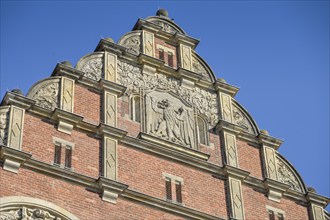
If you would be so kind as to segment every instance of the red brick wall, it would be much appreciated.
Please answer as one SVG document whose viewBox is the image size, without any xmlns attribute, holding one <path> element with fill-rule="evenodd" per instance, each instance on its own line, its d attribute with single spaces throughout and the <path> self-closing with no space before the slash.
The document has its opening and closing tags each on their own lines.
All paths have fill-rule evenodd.
<svg viewBox="0 0 330 220">
<path fill-rule="evenodd" d="M 159 59 L 159 48 L 158 50 L 157 45 L 161 45 L 169 49 L 174 50 L 173 59 L 173 68 L 177 68 L 177 50 L 176 46 L 174 46 L 165 42 L 165 41 L 158 38 L 155 38 L 155 57 Z M 165 50 L 164 55 L 164 60 L 167 65 L 168 63 L 168 54 Z"/>
<path fill-rule="evenodd" d="M 54 152 L 55 148 L 52 137 L 60 138 L 76 144 L 72 153 L 72 166 L 74 171 L 88 176 L 95 177 L 99 177 L 99 167 L 100 145 L 100 140 L 89 137 L 88 135 L 75 130 L 73 130 L 71 135 L 60 132 L 51 123 L 42 121 L 41 119 L 26 113 L 24 126 L 22 147 L 22 151 L 27 152 L 32 154 L 32 158 L 42 161 L 49 164 L 54 160 Z M 61 160 L 64 165 L 64 148 L 62 148 L 62 155 Z"/>
<path fill-rule="evenodd" d="M 128 134 L 126 135 L 133 137 L 137 137 L 141 130 L 141 124 L 130 119 L 129 110 L 129 100 L 127 96 L 125 96 L 120 98 L 119 98 L 117 102 L 118 109 L 117 118 L 117 124 L 118 128 L 124 130 L 128 132 Z"/>
<path fill-rule="evenodd" d="M 237 145 L 238 157 L 239 167 L 244 170 L 249 171 L 251 176 L 256 177 L 260 179 L 263 179 L 262 168 L 262 164 L 261 160 L 260 149 L 257 148 L 248 144 L 247 143 L 240 140 L 237 140 Z"/>
<path fill-rule="evenodd" d="M 251 188 L 244 185 L 243 184 L 242 189 L 244 203 L 244 207 L 246 220 L 264 219 L 268 219 L 266 205 L 279 209 L 283 210 L 285 213 L 285 219 L 291 220 L 299 220 L 308 219 L 308 208 L 304 206 L 298 204 L 288 198 L 282 196 L 281 203 L 274 202 L 270 200 L 263 194 L 254 190 Z"/>
<path fill-rule="evenodd" d="M 75 88 L 74 99 L 74 113 L 80 115 L 84 117 L 84 121 L 92 123 L 96 125 L 100 124 L 101 112 L 101 94 L 99 94 L 89 90 L 85 87 L 80 84 L 76 83 Z"/>
<path fill-rule="evenodd" d="M 87 190 L 83 187 L 61 180 L 34 172 L 20 167 L 19 174 L 16 174 L 3 170 L 1 166 L 0 171 L 0 183 L 1 187 L 0 194 L 1 197 L 8 196 L 24 196 L 42 199 L 53 203 L 65 209 L 82 220 L 86 220 L 95 219 L 99 220 L 112 219 L 148 219 L 152 220 L 157 219 L 183 219 L 183 218 L 140 204 L 120 198 L 117 201 L 117 205 L 102 201 L 99 194 L 94 193 Z"/>
<path fill-rule="evenodd" d="M 209 146 L 203 145 L 201 143 L 200 147 L 200 151 L 206 153 L 210 155 L 208 162 L 218 165 L 222 166 L 223 165 L 222 161 L 220 145 L 220 136 L 212 132 L 209 132 L 210 144 Z"/>
<path fill-rule="evenodd" d="M 163 177 L 163 172 L 179 177 L 183 178 L 182 192 L 183 200 L 183 204 L 187 207 L 202 211 L 215 216 L 223 217 L 227 216 L 224 181 L 213 177 L 209 174 L 202 171 L 191 168 L 177 162 L 159 158 L 135 149 L 123 146 L 119 146 L 118 151 L 118 181 L 128 184 L 130 188 L 135 190 L 161 199 L 165 199 L 165 180 Z"/>
</svg>

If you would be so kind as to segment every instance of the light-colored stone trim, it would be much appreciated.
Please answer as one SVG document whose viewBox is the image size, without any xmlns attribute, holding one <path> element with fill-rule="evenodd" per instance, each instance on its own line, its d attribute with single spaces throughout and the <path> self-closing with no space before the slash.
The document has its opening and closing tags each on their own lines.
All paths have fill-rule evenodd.
<svg viewBox="0 0 330 220">
<path fill-rule="evenodd" d="M 165 172 L 163 172 L 162 175 L 163 179 L 169 178 L 170 179 L 174 181 L 180 182 L 182 186 L 184 183 L 183 178 L 175 176 L 176 175 L 169 174 Z"/>
<path fill-rule="evenodd" d="M 284 219 L 285 217 L 286 216 L 284 211 L 280 209 L 272 207 L 268 205 L 265 206 L 268 213 L 268 211 L 273 211 L 275 216 L 279 214 L 283 215 Z"/>
<path fill-rule="evenodd" d="M 226 162 L 228 165 L 236 167 L 239 167 L 238 162 L 237 150 L 236 141 L 236 136 L 233 134 L 223 131 L 223 136 L 225 148 Z"/>
<path fill-rule="evenodd" d="M 319 206 L 320 205 L 311 204 L 312 220 L 325 220 L 324 212 L 323 207 Z"/>
<path fill-rule="evenodd" d="M 284 193 L 285 192 L 289 189 L 289 185 L 279 182 L 278 181 L 267 178 L 264 180 L 264 184 L 267 190 L 267 195 L 268 199 L 276 202 L 280 202 L 282 197 Z"/>
<path fill-rule="evenodd" d="M 105 65 L 104 66 L 104 79 L 108 81 L 110 81 L 116 83 L 117 77 L 117 56 L 114 54 L 108 53 L 110 52 L 105 52 L 104 61 Z"/>
<path fill-rule="evenodd" d="M 21 151 L 23 132 L 24 118 L 25 110 L 21 108 L 15 106 L 11 106 L 10 113 L 9 125 L 8 130 L 8 135 L 7 146 Z"/>
<path fill-rule="evenodd" d="M 60 138 L 56 137 L 53 136 L 52 138 L 52 142 L 55 146 L 56 145 L 60 144 L 61 147 L 69 148 L 73 150 L 75 149 L 75 143 L 71 142 L 68 141 Z"/>
<path fill-rule="evenodd" d="M 233 114 L 232 109 L 231 96 L 228 95 L 223 93 L 219 93 L 220 98 L 221 118 L 226 121 L 231 122 L 233 121 Z"/>
<path fill-rule="evenodd" d="M 266 177 L 275 180 L 277 180 L 277 163 L 275 155 L 275 150 L 272 148 L 268 148 L 270 147 L 263 146 L 263 155 L 265 167 L 266 175 Z"/>
<path fill-rule="evenodd" d="M 64 220 L 79 220 L 79 218 L 61 207 L 58 206 L 53 203 L 40 199 L 36 198 L 21 196 L 9 196 L 5 197 L 1 197 L 0 200 L 0 213 L 7 211 L 8 211 L 14 208 L 15 209 L 27 206 L 28 207 L 41 209 L 45 211 L 49 211 Z"/>
<path fill-rule="evenodd" d="M 174 56 L 175 52 L 174 50 L 159 44 L 157 44 L 156 47 L 157 49 L 161 49 L 165 52 L 168 53 L 172 53 Z"/>
<path fill-rule="evenodd" d="M 192 62 L 191 49 L 190 47 L 183 44 L 180 44 L 180 55 L 181 67 L 190 71 L 191 71 L 192 67 Z"/>
<path fill-rule="evenodd" d="M 104 177 L 112 180 L 116 180 L 117 178 L 117 169 L 118 165 L 117 160 L 117 140 L 111 138 L 105 137 L 103 139 L 103 175 Z"/>
<path fill-rule="evenodd" d="M 143 53 L 149 56 L 154 57 L 155 57 L 155 47 L 154 34 L 143 30 Z"/>
<path fill-rule="evenodd" d="M 21 165 L 25 163 L 31 156 L 31 154 L 26 153 L 16 149 L 3 146 L 1 146 L 0 151 L 0 158 L 3 162 L 3 169 L 7 171 L 12 172 L 17 174 Z"/>
<path fill-rule="evenodd" d="M 117 97 L 116 95 L 105 91 L 104 94 L 103 101 L 104 105 L 103 109 L 104 119 L 105 124 L 115 127 L 117 126 Z"/>
<path fill-rule="evenodd" d="M 244 205 L 241 186 L 241 181 L 237 179 L 230 177 L 228 177 L 228 179 L 230 203 L 231 211 L 230 209 L 231 216 L 232 218 L 237 219 L 244 219 Z"/>
<path fill-rule="evenodd" d="M 62 109 L 69 112 L 74 112 L 74 89 L 75 85 L 74 80 L 64 77 L 62 77 L 61 80 L 61 94 L 60 99 L 61 97 L 60 104 L 61 109 Z"/>
</svg>

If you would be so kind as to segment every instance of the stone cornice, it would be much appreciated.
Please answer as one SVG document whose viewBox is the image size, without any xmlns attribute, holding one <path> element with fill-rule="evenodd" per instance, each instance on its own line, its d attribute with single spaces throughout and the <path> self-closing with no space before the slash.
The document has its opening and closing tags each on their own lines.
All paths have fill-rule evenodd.
<svg viewBox="0 0 330 220">
<path fill-rule="evenodd" d="M 217 79 L 217 81 L 215 83 L 216 90 L 223 93 L 230 95 L 231 97 L 235 97 L 235 96 L 239 90 L 239 88 L 232 85 L 228 84 L 222 80 L 221 79 Z"/>
<path fill-rule="evenodd" d="M 245 179 L 249 176 L 250 172 L 243 170 L 239 168 L 228 165 L 225 165 L 224 167 L 224 171 L 226 175 L 226 176 L 235 178 L 240 180 L 244 180 Z"/>
<path fill-rule="evenodd" d="M 106 178 L 100 177 L 99 178 L 97 181 L 97 183 L 98 183 L 102 193 L 102 200 L 112 203 L 116 204 L 117 199 L 128 187 L 128 185 L 112 180 Z"/>
<path fill-rule="evenodd" d="M 100 78 L 99 84 L 102 89 L 106 91 L 117 95 L 117 97 L 119 97 L 123 95 L 127 88 L 127 87 L 121 85 L 107 80 L 101 79 Z"/>
<path fill-rule="evenodd" d="M 28 153 L 23 152 L 12 148 L 7 147 L 3 145 L 0 145 L 0 158 L 3 162 L 3 169 L 11 172 L 18 173 L 18 171 L 21 165 L 22 164 L 26 161 L 31 158 L 32 155 Z"/>
<path fill-rule="evenodd" d="M 94 51 L 95 52 L 105 51 L 108 52 L 115 54 L 118 56 L 122 56 L 123 54 L 127 52 L 128 48 L 125 47 L 117 44 L 114 42 L 110 41 L 106 39 L 101 39 L 98 44 Z"/>
<path fill-rule="evenodd" d="M 267 193 L 268 199 L 269 199 L 276 202 L 280 202 L 281 199 L 284 192 L 285 192 L 289 189 L 289 185 L 279 182 L 278 181 L 267 178 L 264 180 L 264 184 L 267 189 Z"/>
<path fill-rule="evenodd" d="M 84 72 L 78 70 L 71 66 L 66 65 L 61 63 L 58 63 L 54 69 L 51 75 L 52 76 L 63 76 L 71 79 L 75 81 L 76 81 L 81 78 L 84 74 Z"/>
<path fill-rule="evenodd" d="M 147 195 L 139 192 L 128 189 L 125 192 L 122 196 L 127 199 L 134 200 L 132 201 L 143 203 L 141 204 L 149 205 L 153 207 L 157 207 L 162 210 L 164 210 L 171 213 L 177 214 L 186 218 L 193 219 L 222 220 L 222 218 L 210 215 L 181 205 L 163 200 L 153 197 Z"/>
<path fill-rule="evenodd" d="M 150 66 L 156 69 L 161 68 L 159 67 L 164 66 L 165 62 L 161 60 L 147 55 L 142 53 L 140 53 L 138 57 L 138 63 L 142 65 L 145 65 Z"/>
<path fill-rule="evenodd" d="M 328 198 L 324 196 L 317 194 L 313 192 L 308 192 L 306 195 L 307 201 L 311 203 L 317 204 L 325 208 L 329 203 L 330 205 L 330 198 Z"/>
<path fill-rule="evenodd" d="M 237 125 L 227 121 L 220 119 L 217 125 L 216 124 L 216 129 L 217 133 L 218 133 L 222 131 L 230 132 L 231 133 L 237 135 L 243 131 L 243 128 Z"/>
<path fill-rule="evenodd" d="M 259 142 L 260 143 L 264 145 L 272 148 L 276 150 L 280 147 L 283 142 L 283 140 L 278 139 L 262 133 L 261 132 L 258 136 Z"/>
<path fill-rule="evenodd" d="M 180 77 L 183 79 L 191 81 L 195 83 L 200 80 L 201 80 L 203 76 L 202 75 L 188 70 L 183 68 L 179 67 L 177 71 Z"/>
<path fill-rule="evenodd" d="M 177 32 L 175 35 L 175 39 L 177 44 L 183 44 L 188 45 L 193 49 L 195 49 L 199 43 L 199 40 L 194 38 L 187 35 L 183 35 L 183 34 Z"/>
<path fill-rule="evenodd" d="M 97 127 L 100 134 L 105 136 L 114 138 L 115 139 L 120 140 L 124 138 L 127 134 L 127 132 L 122 130 L 115 127 L 110 126 L 103 123 L 100 123 L 98 127 Z"/>
<path fill-rule="evenodd" d="M 31 99 L 16 93 L 10 92 L 6 92 L 6 93 L 1 103 L 1 106 L 9 105 L 13 105 L 24 109 L 26 110 L 31 108 L 36 102 L 35 100 Z"/>
<path fill-rule="evenodd" d="M 196 150 L 186 147 L 170 142 L 167 141 L 144 133 L 140 132 L 139 137 L 140 138 L 148 142 L 150 141 L 151 142 L 158 146 L 160 146 L 164 148 L 170 149 L 177 152 L 175 153 L 179 153 L 184 154 L 187 156 L 197 158 L 201 160 L 207 161 L 209 159 L 210 155 L 197 150 Z"/>
</svg>

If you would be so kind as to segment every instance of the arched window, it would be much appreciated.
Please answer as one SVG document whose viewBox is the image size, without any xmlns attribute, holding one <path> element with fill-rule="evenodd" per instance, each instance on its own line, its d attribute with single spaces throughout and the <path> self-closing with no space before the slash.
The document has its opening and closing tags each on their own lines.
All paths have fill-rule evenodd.
<svg viewBox="0 0 330 220">
<path fill-rule="evenodd" d="M 197 117 L 197 128 L 198 138 L 198 142 L 205 145 L 208 145 L 207 131 L 207 127 L 206 127 L 207 125 L 204 119 L 200 117 Z"/>
<path fill-rule="evenodd" d="M 140 123 L 141 121 L 141 101 L 140 96 L 136 95 L 131 98 L 131 120 L 135 121 Z"/>
</svg>

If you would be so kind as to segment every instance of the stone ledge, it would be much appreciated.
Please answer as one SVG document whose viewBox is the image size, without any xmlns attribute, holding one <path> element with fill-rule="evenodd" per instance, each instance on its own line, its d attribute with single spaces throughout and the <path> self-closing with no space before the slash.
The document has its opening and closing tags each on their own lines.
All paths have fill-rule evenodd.
<svg viewBox="0 0 330 220">
<path fill-rule="evenodd" d="M 115 139 L 120 140 L 124 138 L 127 134 L 127 131 L 122 130 L 118 128 L 110 126 L 106 124 L 102 123 L 101 123 L 96 127 L 98 128 L 98 132 L 102 135 L 103 135 L 114 138 Z"/>
<path fill-rule="evenodd" d="M 110 203 L 116 204 L 117 200 L 117 199 L 121 193 L 122 194 L 128 187 L 128 185 L 115 181 L 106 178 L 100 177 L 99 178 L 97 181 L 101 190 L 102 196 L 102 200 L 103 200 Z"/>
<path fill-rule="evenodd" d="M 267 178 L 264 180 L 264 184 L 267 190 L 267 195 L 268 199 L 276 202 L 280 202 L 280 201 L 282 197 L 284 192 L 285 192 L 289 189 L 289 185 L 279 182 L 278 181 Z"/>
<path fill-rule="evenodd" d="M 226 175 L 226 176 L 241 180 L 243 180 L 247 178 L 249 176 L 250 172 L 243 170 L 239 168 L 228 165 L 225 165 L 224 167 L 224 171 Z"/>
<path fill-rule="evenodd" d="M 166 147 L 170 149 L 172 149 L 178 152 L 183 153 L 190 156 L 195 157 L 202 160 L 206 161 L 209 159 L 210 155 L 197 150 L 192 149 L 187 147 L 181 146 L 181 145 L 166 141 L 148 134 L 146 134 L 142 132 L 140 132 L 138 137 L 144 140 L 149 141 L 159 146 Z"/>
<path fill-rule="evenodd" d="M 279 138 L 272 137 L 266 134 L 260 133 L 258 136 L 259 143 L 272 148 L 276 150 L 278 150 L 278 148 L 282 145 L 283 141 L 284 140 L 277 139 Z"/>
<path fill-rule="evenodd" d="M 216 86 L 217 91 L 230 95 L 231 97 L 235 97 L 235 96 L 239 90 L 239 88 L 232 85 L 228 84 L 223 80 L 219 79 L 218 78 L 215 84 L 215 88 Z"/>
<path fill-rule="evenodd" d="M 28 160 L 30 159 L 32 155 L 28 153 L 23 152 L 12 148 L 1 145 L 0 148 L 0 158 L 3 162 L 3 169 L 17 174 L 20 167 L 23 164 Z"/>
<path fill-rule="evenodd" d="M 58 126 L 58 130 L 67 134 L 71 134 L 72 131 L 74 127 L 75 127 L 80 123 L 82 122 L 83 118 L 82 116 L 57 108 L 53 111 L 53 113 L 52 118 L 57 122 Z"/>
</svg>

